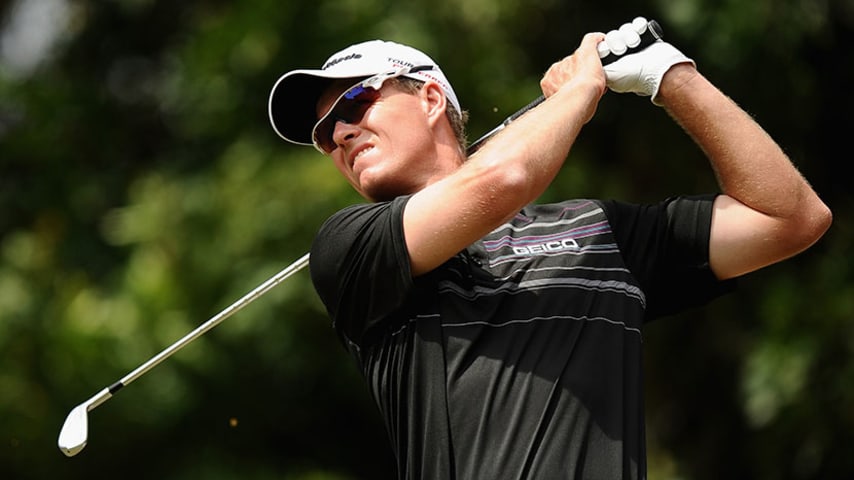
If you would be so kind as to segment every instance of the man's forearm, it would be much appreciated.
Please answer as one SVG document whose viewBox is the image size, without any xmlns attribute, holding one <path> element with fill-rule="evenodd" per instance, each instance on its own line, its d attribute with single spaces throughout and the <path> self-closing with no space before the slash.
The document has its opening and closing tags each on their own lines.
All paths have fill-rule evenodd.
<svg viewBox="0 0 854 480">
<path fill-rule="evenodd" d="M 788 217 L 806 202 L 817 200 L 815 194 L 776 142 L 742 109 L 715 87 L 691 65 L 676 65 L 665 76 L 657 99 L 703 150 L 709 159 L 724 193 L 761 212 L 776 217 Z"/>
</svg>

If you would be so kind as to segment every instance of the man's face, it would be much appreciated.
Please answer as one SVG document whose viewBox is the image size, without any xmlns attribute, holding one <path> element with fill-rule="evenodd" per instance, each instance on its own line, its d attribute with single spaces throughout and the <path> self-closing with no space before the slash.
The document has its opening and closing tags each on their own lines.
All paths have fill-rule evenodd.
<svg viewBox="0 0 854 480">
<path fill-rule="evenodd" d="M 429 109 L 424 95 L 405 93 L 388 82 L 380 90 L 380 96 L 365 109 L 361 119 L 348 123 L 341 121 L 336 122 L 332 131 L 332 139 L 337 147 L 330 154 L 337 168 L 354 188 L 365 198 L 372 201 L 383 201 L 418 191 L 426 185 L 435 174 L 431 157 L 433 137 L 427 113 Z M 318 102 L 317 113 L 319 119 L 327 113 L 341 93 L 353 85 L 353 79 L 334 82 L 324 93 Z"/>
</svg>

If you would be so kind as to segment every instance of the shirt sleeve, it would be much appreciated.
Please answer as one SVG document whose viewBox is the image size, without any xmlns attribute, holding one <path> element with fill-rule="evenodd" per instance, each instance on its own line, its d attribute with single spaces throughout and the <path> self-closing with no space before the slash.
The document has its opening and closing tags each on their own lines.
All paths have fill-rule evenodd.
<svg viewBox="0 0 854 480">
<path fill-rule="evenodd" d="M 625 262 L 645 293 L 647 301 L 646 319 L 650 320 L 702 305 L 734 289 L 736 284 L 735 280 L 719 281 L 709 267 L 709 241 L 711 229 L 712 206 L 716 195 L 673 197 L 653 205 L 636 205 L 614 201 L 602 202 Z"/>
<path fill-rule="evenodd" d="M 388 202 L 354 205 L 338 212 L 327 220 L 321 227 L 312 244 L 310 267 L 312 281 L 333 322 L 335 329 L 353 342 L 359 343 L 365 332 L 401 305 L 413 285 L 408 252 L 406 248 L 402 222 L 403 211 L 409 196 Z"/>
</svg>

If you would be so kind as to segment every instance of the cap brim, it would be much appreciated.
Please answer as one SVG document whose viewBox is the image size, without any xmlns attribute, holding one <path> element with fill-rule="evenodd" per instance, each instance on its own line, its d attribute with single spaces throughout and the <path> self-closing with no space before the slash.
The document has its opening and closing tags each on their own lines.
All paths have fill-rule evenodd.
<svg viewBox="0 0 854 480">
<path fill-rule="evenodd" d="M 374 74 L 370 72 L 366 73 L 348 72 L 336 75 L 323 70 L 294 70 L 282 76 L 273 87 L 270 94 L 268 108 L 270 120 L 274 131 L 281 137 L 290 142 L 302 145 L 312 145 L 312 130 L 317 121 L 317 114 L 316 110 L 318 101 L 323 92 L 334 80 L 352 78 L 354 82 L 360 79 Z"/>
</svg>

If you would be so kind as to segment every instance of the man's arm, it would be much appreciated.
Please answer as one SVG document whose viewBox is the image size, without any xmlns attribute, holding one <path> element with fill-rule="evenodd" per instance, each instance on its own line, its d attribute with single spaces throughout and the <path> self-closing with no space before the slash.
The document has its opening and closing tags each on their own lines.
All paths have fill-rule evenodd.
<svg viewBox="0 0 854 480">
<path fill-rule="evenodd" d="M 596 46 L 604 38 L 604 34 L 587 34 L 574 54 L 553 65 L 540 83 L 548 100 L 518 119 L 497 135 L 452 173 L 414 194 L 405 208 L 403 222 L 413 277 L 432 270 L 515 215 L 518 211 L 541 195 L 557 174 L 583 125 L 592 117 L 605 90 L 605 80 Z"/>
<path fill-rule="evenodd" d="M 689 63 L 682 63 L 671 67 L 664 76 L 656 100 L 685 130 L 708 156 L 724 194 L 715 201 L 712 219 L 709 254 L 711 268 L 719 279 L 733 278 L 793 256 L 815 243 L 829 227 L 832 219 L 830 210 L 821 200 L 778 145 L 750 116 L 716 88 Z"/>
</svg>

